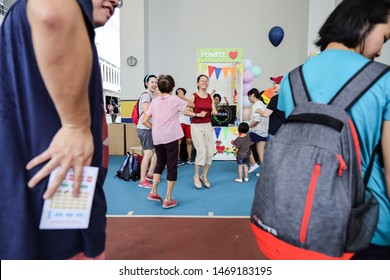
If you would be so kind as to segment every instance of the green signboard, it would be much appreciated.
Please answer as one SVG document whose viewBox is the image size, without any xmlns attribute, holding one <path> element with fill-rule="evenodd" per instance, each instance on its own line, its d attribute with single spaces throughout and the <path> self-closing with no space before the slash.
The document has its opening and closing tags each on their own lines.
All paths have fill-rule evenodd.
<svg viewBox="0 0 390 280">
<path fill-rule="evenodd" d="M 233 62 L 240 63 L 243 61 L 243 53 L 242 48 L 201 48 L 197 50 L 197 62 L 202 63 L 229 63 Z"/>
</svg>

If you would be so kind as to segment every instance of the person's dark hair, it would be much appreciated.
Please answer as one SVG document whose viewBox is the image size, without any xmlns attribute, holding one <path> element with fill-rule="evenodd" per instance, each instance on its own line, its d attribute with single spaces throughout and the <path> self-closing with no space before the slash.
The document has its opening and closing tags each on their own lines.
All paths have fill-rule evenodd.
<svg viewBox="0 0 390 280">
<path fill-rule="evenodd" d="M 238 132 L 241 133 L 248 133 L 249 131 L 249 127 L 248 123 L 244 122 L 243 122 L 239 124 L 238 128 Z"/>
<path fill-rule="evenodd" d="M 176 94 L 177 95 L 178 95 L 178 91 L 181 90 L 183 91 L 184 95 L 185 95 L 187 91 L 183 88 L 179 87 L 181 88 L 177 88 L 175 92 Z"/>
<path fill-rule="evenodd" d="M 213 99 L 217 98 L 215 97 L 219 98 L 220 102 L 222 100 L 221 95 L 217 93 L 216 93 L 213 95 Z"/>
<path fill-rule="evenodd" d="M 248 96 L 253 95 L 258 99 L 260 99 L 261 98 L 262 100 L 261 95 L 258 89 L 254 88 L 250 89 L 252 90 L 249 90 L 247 94 Z M 263 90 L 262 93 L 264 92 Z"/>
<path fill-rule="evenodd" d="M 160 75 L 158 79 L 158 87 L 161 93 L 171 93 L 175 85 L 174 79 L 169 75 Z"/>
<path fill-rule="evenodd" d="M 144 85 L 145 89 L 147 89 L 147 85 L 146 85 L 149 81 L 151 78 L 156 78 L 157 80 L 157 76 L 153 75 L 154 74 L 149 74 L 145 76 L 144 79 Z"/>
<path fill-rule="evenodd" d="M 206 77 L 209 81 L 209 77 L 206 75 L 202 74 L 198 76 L 197 78 L 197 82 L 198 84 L 201 78 L 202 77 Z M 199 89 L 199 86 L 197 86 L 197 89 Z"/>
<path fill-rule="evenodd" d="M 343 0 L 336 8 L 327 19 L 319 31 L 319 38 L 315 43 L 322 51 L 325 50 L 329 43 L 336 42 L 341 43 L 349 48 L 355 48 L 360 45 L 360 52 L 362 53 L 364 49 L 364 42 L 368 35 L 376 24 L 388 23 L 390 12 L 390 0 Z"/>
<path fill-rule="evenodd" d="M 261 90 L 263 91 L 259 92 L 260 97 L 258 99 L 264 103 L 266 105 L 267 105 L 262 96 L 265 91 L 266 90 Z"/>
</svg>

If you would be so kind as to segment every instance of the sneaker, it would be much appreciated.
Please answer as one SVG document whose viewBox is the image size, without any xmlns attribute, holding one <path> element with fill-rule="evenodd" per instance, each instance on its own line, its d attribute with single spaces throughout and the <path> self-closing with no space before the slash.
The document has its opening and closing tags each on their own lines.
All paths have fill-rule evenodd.
<svg viewBox="0 0 390 280">
<path fill-rule="evenodd" d="M 259 177 L 260 175 L 260 173 L 257 173 L 256 176 Z"/>
<path fill-rule="evenodd" d="M 151 176 L 147 175 L 146 174 L 145 179 L 151 183 L 153 183 L 153 175 Z M 161 181 L 161 177 L 159 181 L 160 183 Z"/>
<path fill-rule="evenodd" d="M 189 159 L 188 158 L 187 163 L 192 165 L 193 163 L 194 165 L 195 161 L 191 159 Z"/>
<path fill-rule="evenodd" d="M 138 186 L 141 187 L 148 188 L 152 188 L 152 184 L 148 181 L 146 179 L 142 181 L 140 181 L 138 182 Z"/>
<path fill-rule="evenodd" d="M 236 178 L 235 181 L 241 183 L 242 183 L 243 180 L 240 178 Z"/>
<path fill-rule="evenodd" d="M 176 206 L 177 205 L 177 201 L 172 199 L 169 201 L 164 200 L 162 207 L 165 208 L 171 208 Z"/>
<path fill-rule="evenodd" d="M 251 166 L 249 169 L 248 173 L 251 173 L 258 168 L 259 168 L 259 166 L 256 162 L 256 164 L 252 165 Z"/>
<path fill-rule="evenodd" d="M 247 182 L 249 181 L 249 178 L 244 178 L 244 181 Z"/>
<path fill-rule="evenodd" d="M 177 165 L 178 166 L 184 165 L 185 164 L 184 161 L 180 160 L 178 160 Z"/>
<path fill-rule="evenodd" d="M 146 175 L 145 178 L 146 180 L 152 183 L 153 181 L 153 176 Z"/>
<path fill-rule="evenodd" d="M 157 194 L 149 193 L 147 199 L 153 201 L 162 201 L 162 198 Z"/>
</svg>

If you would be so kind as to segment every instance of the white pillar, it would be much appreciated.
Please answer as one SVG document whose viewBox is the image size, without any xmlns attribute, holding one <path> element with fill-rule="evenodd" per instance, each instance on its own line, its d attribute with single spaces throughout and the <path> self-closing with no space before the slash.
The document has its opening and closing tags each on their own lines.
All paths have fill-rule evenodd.
<svg viewBox="0 0 390 280">
<path fill-rule="evenodd" d="M 131 1 L 125 1 L 123 7 L 121 8 L 120 25 L 120 39 L 121 61 L 121 98 L 125 100 L 134 100 L 138 98 L 143 89 L 143 81 L 146 71 L 146 64 L 145 57 L 147 57 L 147 22 L 146 18 L 148 13 L 147 8 L 147 1 L 141 0 L 133 0 Z M 130 67 L 127 63 L 127 58 L 130 56 L 134 56 L 137 60 L 136 66 Z"/>
</svg>

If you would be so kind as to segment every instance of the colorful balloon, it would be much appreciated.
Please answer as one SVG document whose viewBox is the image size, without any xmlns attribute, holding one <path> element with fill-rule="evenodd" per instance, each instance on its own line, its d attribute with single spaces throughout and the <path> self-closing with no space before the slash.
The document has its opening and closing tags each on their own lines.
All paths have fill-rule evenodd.
<svg viewBox="0 0 390 280">
<path fill-rule="evenodd" d="M 243 108 L 250 108 L 251 104 L 248 98 L 248 96 L 243 96 L 242 105 L 243 103 Z"/>
<path fill-rule="evenodd" d="M 251 70 L 245 70 L 244 73 L 243 78 L 243 82 L 245 83 L 249 83 L 253 81 L 254 77 L 254 75 Z"/>
<path fill-rule="evenodd" d="M 259 66 L 255 66 L 251 68 L 252 73 L 253 73 L 255 78 L 259 77 L 261 75 L 262 71 L 260 67 Z"/>
<path fill-rule="evenodd" d="M 249 59 L 245 59 L 243 62 L 244 70 L 247 70 L 251 69 L 252 65 L 252 61 Z"/>
<path fill-rule="evenodd" d="M 277 47 L 282 41 L 284 37 L 284 30 L 279 26 L 275 26 L 271 28 L 268 35 L 269 40 L 273 46 Z"/>
<path fill-rule="evenodd" d="M 243 83 L 243 95 L 246 96 L 247 96 L 248 91 L 251 89 L 252 89 L 252 84 L 250 83 Z"/>
<path fill-rule="evenodd" d="M 248 108 L 244 108 L 242 114 L 242 120 L 245 121 L 249 121 L 250 119 L 251 114 L 251 110 Z"/>
</svg>

